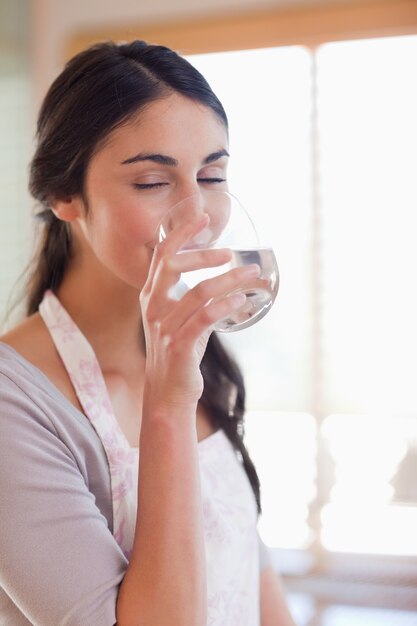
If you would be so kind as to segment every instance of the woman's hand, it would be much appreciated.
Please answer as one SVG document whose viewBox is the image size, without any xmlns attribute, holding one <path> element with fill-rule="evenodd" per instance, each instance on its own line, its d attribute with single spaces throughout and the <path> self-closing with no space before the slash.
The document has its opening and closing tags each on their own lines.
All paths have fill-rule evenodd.
<svg viewBox="0 0 417 626">
<path fill-rule="evenodd" d="M 147 280 L 140 295 L 147 354 L 145 385 L 147 400 L 151 399 L 153 406 L 162 407 L 196 407 L 203 390 L 203 380 L 199 368 L 213 324 L 244 304 L 245 298 L 244 294 L 230 294 L 249 280 L 259 275 L 260 268 L 256 265 L 233 269 L 219 276 L 203 281 L 189 291 L 178 301 L 169 296 L 170 290 L 179 280 L 182 272 L 223 265 L 231 260 L 231 251 L 226 249 L 209 249 L 189 251 L 185 254 L 177 254 L 187 241 L 207 226 L 209 216 L 205 215 L 196 220 L 173 230 L 166 239 L 155 247 Z"/>
</svg>

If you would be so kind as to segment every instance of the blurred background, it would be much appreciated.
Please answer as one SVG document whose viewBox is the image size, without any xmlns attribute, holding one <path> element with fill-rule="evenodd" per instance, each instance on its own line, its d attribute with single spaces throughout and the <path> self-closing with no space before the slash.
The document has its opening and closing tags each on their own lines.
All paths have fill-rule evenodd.
<svg viewBox="0 0 417 626">
<path fill-rule="evenodd" d="M 300 626 L 417 626 L 417 0 L 354 1 L 340 0 L 211 0 L 209 5 L 201 0 L 119 0 L 116 4 L 95 0 L 0 0 L 0 313 L 4 318 L 32 248 L 33 204 L 27 192 L 27 166 L 32 152 L 36 115 L 44 93 L 68 57 L 90 43 L 104 39 L 128 40 L 138 38 L 175 47 L 202 71 L 225 106 L 230 122 L 230 188 L 248 209 L 262 237 L 274 246 L 281 272 L 281 287 L 273 311 L 256 326 L 225 339 L 243 367 L 248 391 L 248 411 L 245 439 L 261 478 L 263 513 L 258 526 L 278 571 L 282 572 L 293 614 Z M 3 322 L 4 330 L 15 321 L 18 311 Z"/>
</svg>

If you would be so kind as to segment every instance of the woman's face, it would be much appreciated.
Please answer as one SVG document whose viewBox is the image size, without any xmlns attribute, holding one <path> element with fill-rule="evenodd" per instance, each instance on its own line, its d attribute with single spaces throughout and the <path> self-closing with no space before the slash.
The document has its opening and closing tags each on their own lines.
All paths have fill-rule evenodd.
<svg viewBox="0 0 417 626">
<path fill-rule="evenodd" d="M 113 132 L 103 146 L 92 158 L 86 173 L 85 192 L 89 210 L 78 218 L 83 254 L 93 254 L 101 266 L 129 285 L 140 289 L 145 282 L 152 253 L 152 247 L 159 222 L 169 208 L 183 198 L 196 193 L 204 194 L 209 189 L 226 190 L 227 142 L 227 132 L 225 126 L 210 108 L 179 95 L 174 94 L 150 104 L 136 118 Z"/>
</svg>

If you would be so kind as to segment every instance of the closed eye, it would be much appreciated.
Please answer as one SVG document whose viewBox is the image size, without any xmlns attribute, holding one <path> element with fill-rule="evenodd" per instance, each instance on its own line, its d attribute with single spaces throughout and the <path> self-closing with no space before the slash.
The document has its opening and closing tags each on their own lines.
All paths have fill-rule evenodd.
<svg viewBox="0 0 417 626">
<path fill-rule="evenodd" d="M 219 183 L 226 182 L 226 179 L 222 178 L 214 177 L 210 177 L 208 178 L 198 178 L 197 181 L 200 182 L 213 184 L 214 183 Z"/>
<path fill-rule="evenodd" d="M 156 182 L 154 183 L 134 183 L 134 188 L 140 190 L 154 189 L 169 185 L 169 182 Z M 225 178 L 215 177 L 200 177 L 202 178 L 197 178 L 197 182 L 207 184 L 219 184 L 227 181 Z"/>
<path fill-rule="evenodd" d="M 164 182 L 158 182 L 154 183 L 136 183 L 132 186 L 137 189 L 144 190 L 149 189 L 156 188 L 168 185 L 170 183 Z"/>
</svg>

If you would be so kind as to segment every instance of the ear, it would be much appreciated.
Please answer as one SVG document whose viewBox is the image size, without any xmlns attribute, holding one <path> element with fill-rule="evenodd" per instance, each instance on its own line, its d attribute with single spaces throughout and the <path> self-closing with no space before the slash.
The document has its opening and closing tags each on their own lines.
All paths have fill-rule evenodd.
<svg viewBox="0 0 417 626">
<path fill-rule="evenodd" d="M 67 198 L 56 200 L 52 203 L 52 210 L 57 218 L 66 222 L 72 222 L 84 214 L 84 209 L 82 201 L 78 196 L 72 196 Z"/>
</svg>

